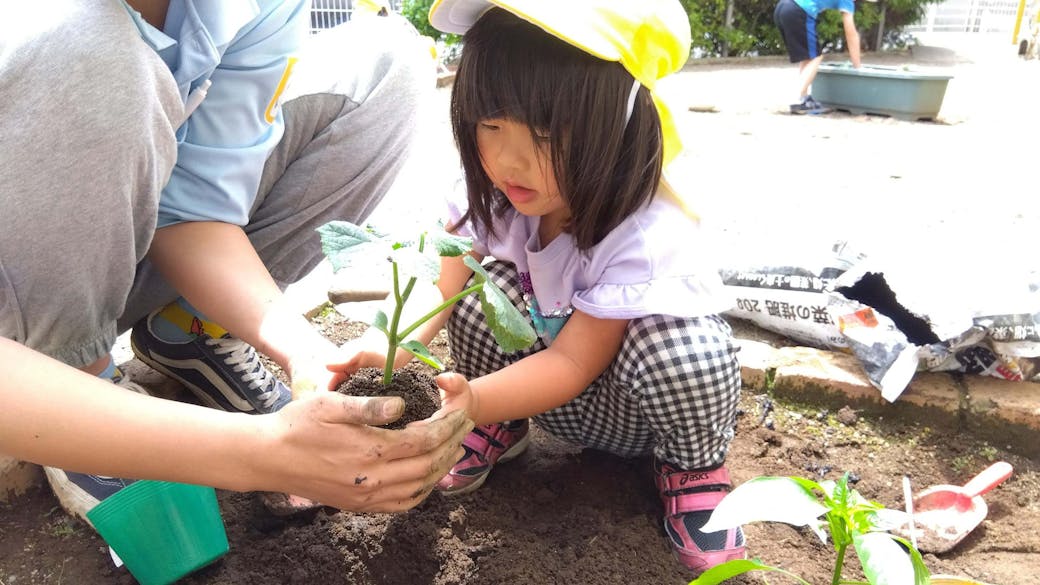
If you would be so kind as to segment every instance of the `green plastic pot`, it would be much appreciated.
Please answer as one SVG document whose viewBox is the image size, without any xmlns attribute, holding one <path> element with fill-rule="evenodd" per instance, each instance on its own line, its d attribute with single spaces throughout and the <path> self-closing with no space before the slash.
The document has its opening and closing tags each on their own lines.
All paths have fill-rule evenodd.
<svg viewBox="0 0 1040 585">
<path fill-rule="evenodd" d="M 141 585 L 167 585 L 217 560 L 227 553 L 229 546 L 214 488 L 162 481 L 140 480 L 133 483 L 103 501 L 87 513 L 88 518 L 102 537 L 121 559 L 130 572 Z"/>
</svg>

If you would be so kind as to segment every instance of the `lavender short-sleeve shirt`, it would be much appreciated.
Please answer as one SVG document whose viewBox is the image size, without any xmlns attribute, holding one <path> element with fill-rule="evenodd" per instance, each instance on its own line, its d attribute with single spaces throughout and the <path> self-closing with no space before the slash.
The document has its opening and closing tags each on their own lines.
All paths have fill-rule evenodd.
<svg viewBox="0 0 1040 585">
<path fill-rule="evenodd" d="M 539 217 L 526 217 L 511 209 L 495 223 L 496 239 L 492 240 L 471 224 L 460 226 L 459 233 L 473 238 L 475 252 L 516 264 L 526 303 L 540 335 L 548 344 L 553 340 L 575 308 L 599 319 L 631 319 L 656 314 L 691 317 L 720 313 L 732 308 L 732 300 L 724 290 L 717 268 L 712 263 L 699 225 L 666 197 L 659 194 L 652 202 L 625 220 L 585 255 L 578 250 L 571 235 L 564 233 L 542 248 L 538 236 Z M 454 222 L 466 210 L 465 198 L 449 200 L 449 219 Z"/>
</svg>

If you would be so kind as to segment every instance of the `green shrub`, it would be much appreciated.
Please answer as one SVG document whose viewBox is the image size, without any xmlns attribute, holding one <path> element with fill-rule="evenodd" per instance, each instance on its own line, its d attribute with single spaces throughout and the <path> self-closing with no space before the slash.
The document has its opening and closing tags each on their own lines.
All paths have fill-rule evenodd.
<svg viewBox="0 0 1040 585">
<path fill-rule="evenodd" d="M 717 57 L 722 55 L 724 47 L 728 48 L 728 56 L 750 56 L 783 55 L 785 50 L 780 34 L 773 21 L 773 16 L 776 0 L 732 0 L 732 27 L 727 29 L 725 20 L 727 0 L 681 0 L 690 21 L 692 41 L 692 52 L 694 57 Z M 883 0 L 879 4 L 857 1 L 855 19 L 865 47 L 874 51 L 882 7 L 885 11 L 885 37 L 902 37 L 899 33 L 903 27 L 914 24 L 923 18 L 927 5 L 939 0 Z M 818 35 L 823 52 L 840 52 L 846 50 L 840 14 L 835 11 L 826 11 L 820 17 L 818 23 Z"/>
<path fill-rule="evenodd" d="M 780 35 L 772 19 L 776 0 L 680 0 L 688 15 L 692 39 L 692 56 L 697 57 L 719 57 L 726 48 L 729 56 L 752 56 L 782 55 L 786 52 Z M 941 0 L 884 0 L 874 3 L 857 0 L 855 17 L 865 48 L 876 51 L 877 30 L 883 8 L 885 12 L 885 36 L 900 39 L 906 37 L 899 34 L 904 27 L 917 23 L 924 17 L 927 5 Z M 457 55 L 460 36 L 437 31 L 429 24 L 428 14 L 434 0 L 404 0 L 401 12 L 421 34 L 435 39 L 442 48 L 446 61 Z M 846 50 L 840 14 L 835 11 L 825 11 L 819 19 L 818 34 L 823 52 L 841 52 Z M 727 1 L 733 1 L 731 29 L 725 26 Z"/>
<path fill-rule="evenodd" d="M 454 45 L 460 40 L 460 36 L 452 34 L 444 33 L 432 27 L 428 18 L 429 12 L 434 0 L 405 0 L 402 5 L 401 9 L 401 13 L 422 35 L 430 37 L 446 45 Z"/>
</svg>

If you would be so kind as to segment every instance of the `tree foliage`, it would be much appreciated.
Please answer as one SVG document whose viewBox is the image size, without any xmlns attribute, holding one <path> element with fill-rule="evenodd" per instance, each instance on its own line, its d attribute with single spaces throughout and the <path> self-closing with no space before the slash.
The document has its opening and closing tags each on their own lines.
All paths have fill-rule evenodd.
<svg viewBox="0 0 1040 585">
<path fill-rule="evenodd" d="M 430 37 L 447 45 L 452 45 L 457 43 L 459 39 L 459 35 L 444 33 L 436 29 L 430 24 L 428 16 L 430 9 L 435 0 L 404 0 L 401 6 L 401 13 L 418 31 L 421 35 Z"/>
<path fill-rule="evenodd" d="M 693 43 L 693 57 L 721 57 L 725 50 L 731 56 L 784 55 L 785 49 L 780 34 L 773 21 L 776 0 L 680 0 L 689 16 Z M 887 38 L 893 38 L 904 27 L 920 21 L 924 16 L 927 5 L 940 0 L 885 0 L 875 3 L 857 0 L 855 18 L 865 49 L 877 51 L 876 40 L 881 11 L 885 11 L 884 25 Z M 819 16 L 817 32 L 824 52 L 838 52 L 846 50 L 840 14 L 836 11 L 825 11 Z M 732 22 L 730 27 L 726 26 L 727 2 L 732 2 Z"/>
<path fill-rule="evenodd" d="M 680 0 L 688 15 L 692 37 L 692 57 L 747 56 L 784 55 L 785 49 L 780 34 L 773 21 L 773 16 L 776 0 Z M 924 16 L 927 5 L 941 0 L 881 0 L 877 3 L 857 0 L 855 18 L 864 48 L 868 50 L 888 49 L 897 42 L 890 40 L 881 47 L 876 46 L 878 26 L 884 9 L 885 39 L 906 38 L 899 34 L 902 28 L 919 22 Z M 456 44 L 460 37 L 439 32 L 428 23 L 428 12 L 434 0 L 404 0 L 401 12 L 421 33 L 449 46 Z M 840 13 L 830 10 L 819 14 L 817 33 L 824 53 L 846 51 Z M 727 2 L 732 2 L 732 27 L 726 27 Z"/>
</svg>

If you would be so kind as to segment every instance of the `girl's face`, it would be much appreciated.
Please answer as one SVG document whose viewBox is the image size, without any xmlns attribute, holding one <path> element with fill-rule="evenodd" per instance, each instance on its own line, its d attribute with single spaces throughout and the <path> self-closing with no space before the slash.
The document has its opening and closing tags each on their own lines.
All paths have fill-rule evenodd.
<svg viewBox="0 0 1040 585">
<path fill-rule="evenodd" d="M 477 145 L 483 168 L 495 186 L 506 195 L 513 207 L 523 215 L 542 218 L 539 231 L 543 246 L 561 233 L 570 215 L 569 207 L 560 192 L 551 161 L 549 137 L 545 134 L 533 137 L 527 125 L 504 118 L 487 118 L 478 122 L 476 132 Z"/>
</svg>

